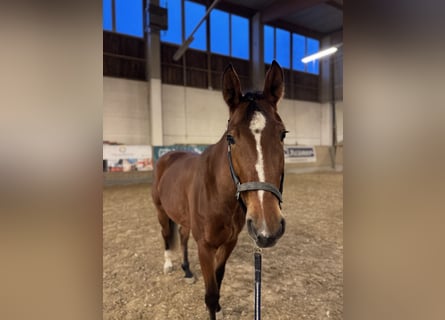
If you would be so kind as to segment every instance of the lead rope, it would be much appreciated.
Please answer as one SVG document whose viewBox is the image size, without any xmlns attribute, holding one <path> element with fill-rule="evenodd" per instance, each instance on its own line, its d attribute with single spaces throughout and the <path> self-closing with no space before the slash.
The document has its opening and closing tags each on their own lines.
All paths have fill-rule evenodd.
<svg viewBox="0 0 445 320">
<path fill-rule="evenodd" d="M 255 276 L 255 305 L 254 320 L 260 320 L 261 318 L 261 277 L 262 257 L 261 252 L 262 252 L 261 248 L 255 246 L 254 256 Z"/>
</svg>

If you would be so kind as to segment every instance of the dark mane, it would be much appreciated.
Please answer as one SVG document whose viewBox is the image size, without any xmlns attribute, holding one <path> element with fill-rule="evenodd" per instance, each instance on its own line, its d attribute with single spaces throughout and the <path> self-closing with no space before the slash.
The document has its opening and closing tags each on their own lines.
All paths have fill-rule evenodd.
<svg viewBox="0 0 445 320">
<path fill-rule="evenodd" d="M 257 111 L 262 111 L 262 110 L 261 106 L 255 101 L 265 98 L 264 97 L 262 92 L 247 92 L 247 93 L 242 96 L 241 95 L 240 103 L 243 103 L 248 102 L 248 104 L 245 110 L 243 118 L 249 120 L 252 118 L 253 114 Z"/>
<path fill-rule="evenodd" d="M 241 102 L 252 101 L 257 100 L 265 98 L 264 97 L 262 92 L 246 92 L 241 98 Z"/>
</svg>

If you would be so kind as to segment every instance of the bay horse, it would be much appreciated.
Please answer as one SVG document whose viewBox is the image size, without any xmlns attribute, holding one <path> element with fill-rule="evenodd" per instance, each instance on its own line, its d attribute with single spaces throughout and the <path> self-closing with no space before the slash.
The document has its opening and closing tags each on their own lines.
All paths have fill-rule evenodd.
<svg viewBox="0 0 445 320">
<path fill-rule="evenodd" d="M 162 156 L 157 162 L 154 172 L 152 197 L 161 227 L 165 246 L 164 257 L 164 273 L 172 271 L 171 251 L 174 247 L 175 237 L 178 228 L 183 257 L 182 269 L 185 273 L 185 279 L 193 280 L 193 274 L 189 267 L 187 247 L 190 231 L 197 243 L 199 259 L 205 286 L 205 303 L 211 320 L 222 317 L 221 307 L 219 303 L 221 285 L 224 275 L 226 262 L 237 242 L 238 236 L 246 223 L 248 233 L 258 247 L 264 248 L 273 246 L 285 231 L 285 221 L 281 211 L 281 197 L 284 174 L 284 158 L 283 141 L 287 131 L 277 111 L 277 106 L 284 93 L 283 70 L 275 60 L 266 74 L 263 92 L 242 94 L 239 77 L 231 64 L 226 68 L 223 75 L 223 97 L 229 108 L 229 117 L 227 130 L 218 142 L 208 147 L 202 154 L 180 151 L 172 151 Z"/>
</svg>

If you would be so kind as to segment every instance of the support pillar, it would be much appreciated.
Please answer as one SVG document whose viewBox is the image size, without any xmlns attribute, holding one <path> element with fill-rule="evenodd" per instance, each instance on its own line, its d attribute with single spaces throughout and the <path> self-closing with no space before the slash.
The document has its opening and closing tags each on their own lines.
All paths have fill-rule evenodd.
<svg viewBox="0 0 445 320">
<path fill-rule="evenodd" d="M 150 138 L 152 145 L 163 145 L 163 131 L 162 108 L 162 94 L 161 71 L 160 35 L 160 31 L 149 27 L 147 23 L 145 23 L 146 28 L 145 32 L 146 54 L 146 74 L 148 89 L 148 103 L 150 122 Z M 148 6 L 150 2 L 155 5 L 159 5 L 159 0 L 146 0 Z"/>
<path fill-rule="evenodd" d="M 251 70 L 251 80 L 250 78 L 252 88 L 255 89 L 262 90 L 265 76 L 264 53 L 264 36 L 263 25 L 261 22 L 261 13 L 259 12 L 252 17 L 251 22 L 251 62 L 250 66 Z"/>
</svg>

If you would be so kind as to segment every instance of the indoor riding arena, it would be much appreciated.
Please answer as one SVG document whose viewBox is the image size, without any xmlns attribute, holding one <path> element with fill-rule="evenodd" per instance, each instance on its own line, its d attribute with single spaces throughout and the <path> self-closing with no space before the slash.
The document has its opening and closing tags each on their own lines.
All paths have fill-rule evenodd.
<svg viewBox="0 0 445 320">
<path fill-rule="evenodd" d="M 273 246 L 261 249 L 262 258 L 260 308 L 262 319 L 343 319 L 343 1 L 218 1 L 186 0 L 136 1 L 126 4 L 112 0 L 103 0 L 103 320 L 210 319 L 205 300 L 206 290 L 198 253 L 198 246 L 191 233 L 188 248 L 189 263 L 195 282 L 184 280 L 181 247 L 171 252 L 172 271 L 164 272 L 167 254 L 152 194 L 155 168 L 162 156 L 171 151 L 188 151 L 203 155 L 211 153 L 222 169 L 211 172 L 216 180 L 231 177 L 228 160 L 232 121 L 243 104 L 267 105 L 282 127 L 282 155 L 277 135 L 278 152 L 269 154 L 264 134 L 273 130 L 270 119 L 247 123 L 244 136 L 235 137 L 232 156 L 238 176 L 243 177 L 249 157 L 235 152 L 239 140 L 250 139 L 255 160 L 249 167 L 258 175 L 258 181 L 267 181 L 272 171 L 271 158 L 284 163 L 283 185 L 273 187 L 282 196 L 281 213 L 286 221 L 284 233 Z M 255 319 L 255 278 L 254 255 L 256 245 L 245 225 L 239 235 L 237 244 L 227 261 L 219 299 L 224 320 Z M 183 171 L 207 172 L 203 166 L 184 166 Z M 219 141 L 225 146 L 219 154 L 209 147 Z M 246 193 L 262 195 L 271 189 L 250 190 Z M 228 78 L 226 70 L 234 70 L 235 77 Z M 277 201 L 274 197 L 266 195 L 264 201 Z M 191 183 L 182 185 L 182 190 L 194 187 Z M 330 49 L 327 56 L 319 55 L 326 49 Z M 243 94 L 235 95 L 239 86 Z M 240 199 L 246 199 L 244 190 Z M 236 191 L 235 184 L 228 187 Z"/>
</svg>

